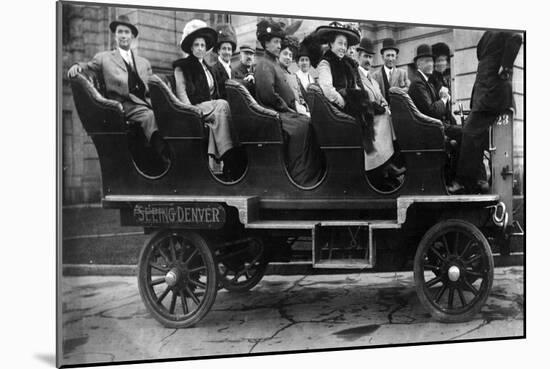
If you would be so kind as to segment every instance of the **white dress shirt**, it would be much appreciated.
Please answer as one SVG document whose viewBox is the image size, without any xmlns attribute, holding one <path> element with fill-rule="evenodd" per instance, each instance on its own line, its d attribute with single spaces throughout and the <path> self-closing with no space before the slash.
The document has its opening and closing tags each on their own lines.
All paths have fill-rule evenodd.
<svg viewBox="0 0 550 369">
<path fill-rule="evenodd" d="M 307 88 L 309 84 L 315 82 L 309 73 L 310 72 L 304 72 L 300 69 L 298 69 L 295 73 L 298 77 L 304 89 L 308 89 Z"/>
<path fill-rule="evenodd" d="M 131 50 L 126 50 L 119 48 L 118 49 L 122 57 L 126 62 L 128 64 L 132 67 L 134 67 L 133 64 L 133 60 L 131 52 Z"/>
</svg>

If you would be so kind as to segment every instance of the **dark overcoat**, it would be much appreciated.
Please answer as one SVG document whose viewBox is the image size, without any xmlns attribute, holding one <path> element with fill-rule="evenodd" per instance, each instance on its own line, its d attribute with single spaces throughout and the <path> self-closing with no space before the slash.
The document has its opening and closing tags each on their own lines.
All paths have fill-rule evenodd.
<svg viewBox="0 0 550 369">
<path fill-rule="evenodd" d="M 522 43 L 522 38 L 520 34 L 510 32 L 496 31 L 485 31 L 477 46 L 477 51 L 478 65 L 476 78 L 472 92 L 471 107 L 472 111 L 488 111 L 498 113 L 514 107 L 514 101 L 511 81 L 501 79 L 498 74 L 500 67 L 512 69 L 514 61 L 518 53 Z"/>
<path fill-rule="evenodd" d="M 230 77 L 224 67 L 219 60 L 216 63 L 211 66 L 212 72 L 216 81 L 218 85 L 219 98 L 226 99 L 226 94 L 225 83 Z M 232 72 L 233 74 L 233 69 Z"/>
<path fill-rule="evenodd" d="M 426 115 L 436 119 L 442 120 L 446 112 L 446 107 L 442 100 L 437 97 L 434 86 L 423 78 L 419 71 L 415 71 L 415 77 L 409 88 L 408 94 L 420 112 Z"/>
</svg>

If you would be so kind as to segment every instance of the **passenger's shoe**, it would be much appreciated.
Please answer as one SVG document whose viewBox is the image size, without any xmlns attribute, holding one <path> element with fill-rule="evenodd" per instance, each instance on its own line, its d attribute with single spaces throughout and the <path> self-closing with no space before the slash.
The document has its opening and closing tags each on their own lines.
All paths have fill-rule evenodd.
<svg viewBox="0 0 550 369">
<path fill-rule="evenodd" d="M 459 183 L 455 181 L 454 180 L 450 186 L 447 186 L 447 190 L 449 194 L 454 195 L 461 194 L 465 193 L 465 187 Z"/>
<path fill-rule="evenodd" d="M 400 168 L 395 165 L 396 164 L 390 163 L 386 165 L 386 171 L 389 176 L 394 178 L 398 177 L 406 172 L 406 168 L 404 167 L 402 167 Z"/>
</svg>

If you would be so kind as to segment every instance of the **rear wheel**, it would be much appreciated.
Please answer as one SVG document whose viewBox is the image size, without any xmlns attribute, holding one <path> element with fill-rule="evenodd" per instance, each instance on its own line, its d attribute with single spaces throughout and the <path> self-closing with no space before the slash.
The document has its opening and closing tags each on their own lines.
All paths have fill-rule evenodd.
<svg viewBox="0 0 550 369">
<path fill-rule="evenodd" d="M 145 305 L 154 318 L 166 327 L 175 328 L 184 328 L 192 326 L 198 322 L 207 314 L 215 300 L 217 289 L 217 281 L 216 270 L 212 254 L 204 238 L 197 233 L 182 231 L 160 231 L 155 233 L 144 247 L 140 255 L 138 270 L 138 282 L 140 294 Z"/>
<path fill-rule="evenodd" d="M 478 313 L 486 301 L 492 287 L 494 264 L 490 247 L 488 241 L 478 228 L 471 223 L 460 220 L 445 220 L 432 227 L 422 239 L 417 250 L 414 262 L 414 276 L 417 294 L 422 304 L 436 320 L 447 322 L 461 322 L 469 320 Z"/>
</svg>

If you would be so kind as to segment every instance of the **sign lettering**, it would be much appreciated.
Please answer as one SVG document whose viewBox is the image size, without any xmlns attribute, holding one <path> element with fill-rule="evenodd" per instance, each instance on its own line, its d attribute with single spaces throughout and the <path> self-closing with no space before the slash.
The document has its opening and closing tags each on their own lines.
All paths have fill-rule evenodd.
<svg viewBox="0 0 550 369">
<path fill-rule="evenodd" d="M 161 204 L 136 204 L 133 209 L 133 215 L 135 222 L 141 225 L 175 225 L 198 226 L 203 226 L 215 228 L 221 227 L 225 222 L 225 210 L 220 204 L 206 204 L 202 203 L 198 204 L 192 203 L 186 204 L 171 205 Z"/>
</svg>

